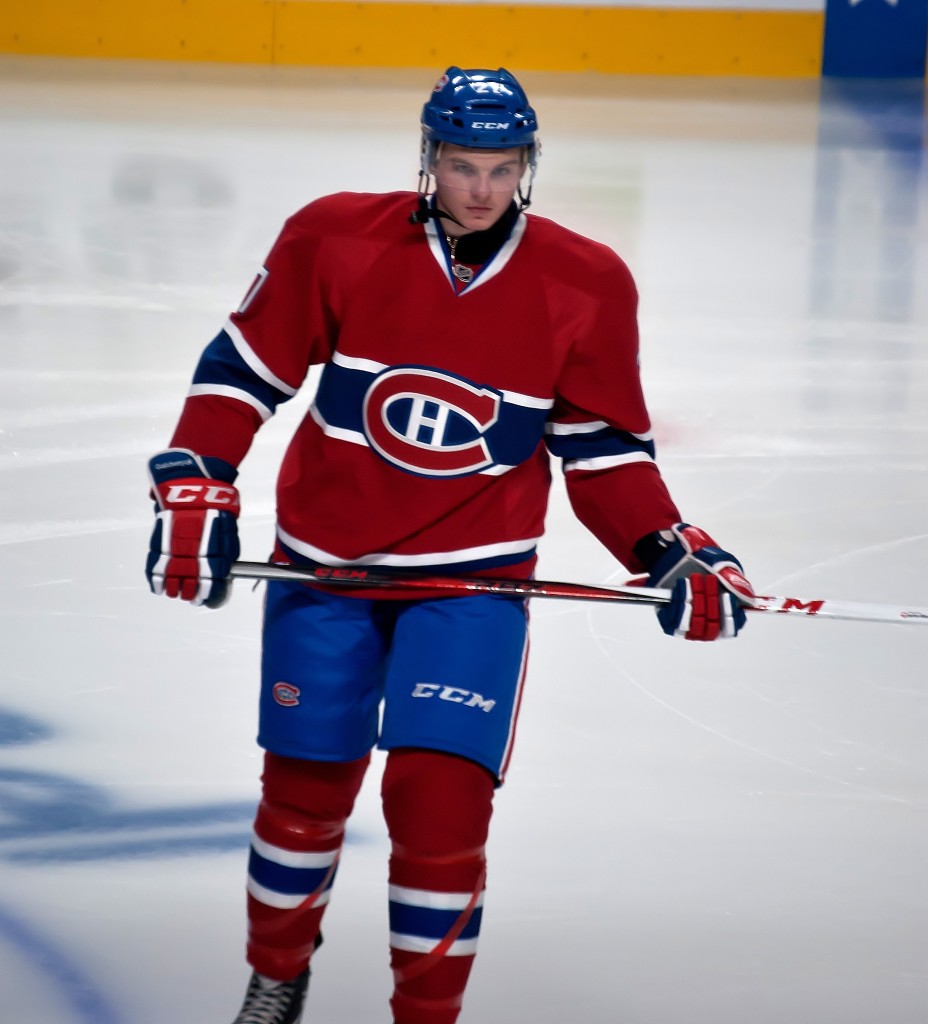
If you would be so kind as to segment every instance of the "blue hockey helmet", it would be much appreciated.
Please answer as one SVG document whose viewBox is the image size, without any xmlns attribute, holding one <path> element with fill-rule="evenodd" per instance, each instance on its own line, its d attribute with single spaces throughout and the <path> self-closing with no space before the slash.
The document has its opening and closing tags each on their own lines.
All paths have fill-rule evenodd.
<svg viewBox="0 0 928 1024">
<path fill-rule="evenodd" d="M 505 69 L 489 70 L 464 70 L 451 66 L 435 85 L 432 96 L 422 109 L 422 131 L 428 141 L 442 141 L 470 148 L 502 149 L 523 146 L 534 147 L 538 121 L 524 91 L 514 76 Z"/>
<path fill-rule="evenodd" d="M 536 139 L 537 119 L 524 90 L 514 76 L 505 69 L 463 69 L 452 65 L 435 84 L 432 95 L 423 108 L 421 120 L 422 137 L 420 160 L 420 182 L 427 182 L 441 143 L 448 143 L 468 148 L 485 149 L 504 149 L 525 147 L 527 166 L 533 179 L 540 150 L 540 140 Z M 523 205 L 527 207 L 531 189 L 530 178 L 527 196 L 522 196 Z"/>
</svg>

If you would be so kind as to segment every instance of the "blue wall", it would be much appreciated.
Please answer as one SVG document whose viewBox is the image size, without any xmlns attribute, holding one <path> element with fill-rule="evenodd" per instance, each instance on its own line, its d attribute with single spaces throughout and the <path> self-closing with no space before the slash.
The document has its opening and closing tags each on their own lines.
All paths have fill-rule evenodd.
<svg viewBox="0 0 928 1024">
<path fill-rule="evenodd" d="M 827 0 L 823 62 L 823 75 L 835 77 L 925 77 L 928 40 L 928 0 Z"/>
</svg>

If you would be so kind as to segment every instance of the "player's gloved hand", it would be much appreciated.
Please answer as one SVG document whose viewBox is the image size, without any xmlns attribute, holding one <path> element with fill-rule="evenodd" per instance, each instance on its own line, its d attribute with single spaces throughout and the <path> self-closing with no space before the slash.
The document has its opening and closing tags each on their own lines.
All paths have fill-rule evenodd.
<svg viewBox="0 0 928 1024">
<path fill-rule="evenodd" d="M 220 459 L 201 457 L 185 449 L 173 449 L 158 454 L 149 461 L 149 470 L 156 507 L 156 523 L 152 534 L 145 572 L 152 592 L 214 608 L 223 604 L 230 594 L 229 572 L 240 551 L 236 522 L 240 509 L 239 492 L 232 484 L 237 474 L 234 467 Z"/>
<path fill-rule="evenodd" d="M 670 604 L 659 606 L 657 613 L 660 624 L 665 633 L 691 640 L 704 641 L 735 637 L 746 623 L 745 605 L 751 605 L 755 595 L 738 559 L 718 547 L 715 541 L 703 531 L 686 523 L 680 523 L 666 530 L 658 531 L 642 539 L 635 547 L 636 554 L 651 569 L 646 582 L 647 586 L 672 589 Z"/>
</svg>

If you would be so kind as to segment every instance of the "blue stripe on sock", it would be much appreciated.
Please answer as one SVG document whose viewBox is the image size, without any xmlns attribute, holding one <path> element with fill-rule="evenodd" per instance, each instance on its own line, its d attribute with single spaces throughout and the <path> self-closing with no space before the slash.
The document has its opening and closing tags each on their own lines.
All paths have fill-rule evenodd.
<svg viewBox="0 0 928 1024">
<path fill-rule="evenodd" d="M 402 934 L 413 935 L 428 939 L 439 940 L 445 936 L 455 924 L 463 911 L 457 910 L 439 910 L 412 906 L 391 901 L 389 907 L 389 918 L 391 931 Z M 482 916 L 482 907 L 474 909 L 458 938 L 463 939 L 472 939 L 479 935 Z"/>
<path fill-rule="evenodd" d="M 263 857 L 252 848 L 250 855 L 248 872 L 251 878 L 266 889 L 285 894 L 307 894 L 315 892 L 320 886 L 331 868 L 327 867 L 317 868 L 296 868 L 282 865 Z M 334 872 L 326 888 L 330 888 L 334 880 Z"/>
</svg>

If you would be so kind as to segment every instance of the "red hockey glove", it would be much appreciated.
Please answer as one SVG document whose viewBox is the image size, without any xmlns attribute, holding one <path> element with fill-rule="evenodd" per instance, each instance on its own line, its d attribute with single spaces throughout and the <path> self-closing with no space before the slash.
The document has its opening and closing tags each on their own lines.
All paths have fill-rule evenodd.
<svg viewBox="0 0 928 1024">
<path fill-rule="evenodd" d="M 720 548 L 708 534 L 688 524 L 680 523 L 668 529 L 651 534 L 639 541 L 634 550 L 644 564 L 650 567 L 647 586 L 672 589 L 671 603 L 659 607 L 657 613 L 661 627 L 668 635 L 703 641 L 735 637 L 746 623 L 745 605 L 751 605 L 755 595 L 738 559 Z"/>
<path fill-rule="evenodd" d="M 203 458 L 183 449 L 172 449 L 155 456 L 149 463 L 153 495 L 156 501 L 156 522 L 151 539 L 146 572 L 152 592 L 214 608 L 224 603 L 230 594 L 229 572 L 240 551 L 236 521 L 240 510 L 239 493 L 232 483 L 236 475 L 235 468 L 219 459 Z"/>
</svg>

